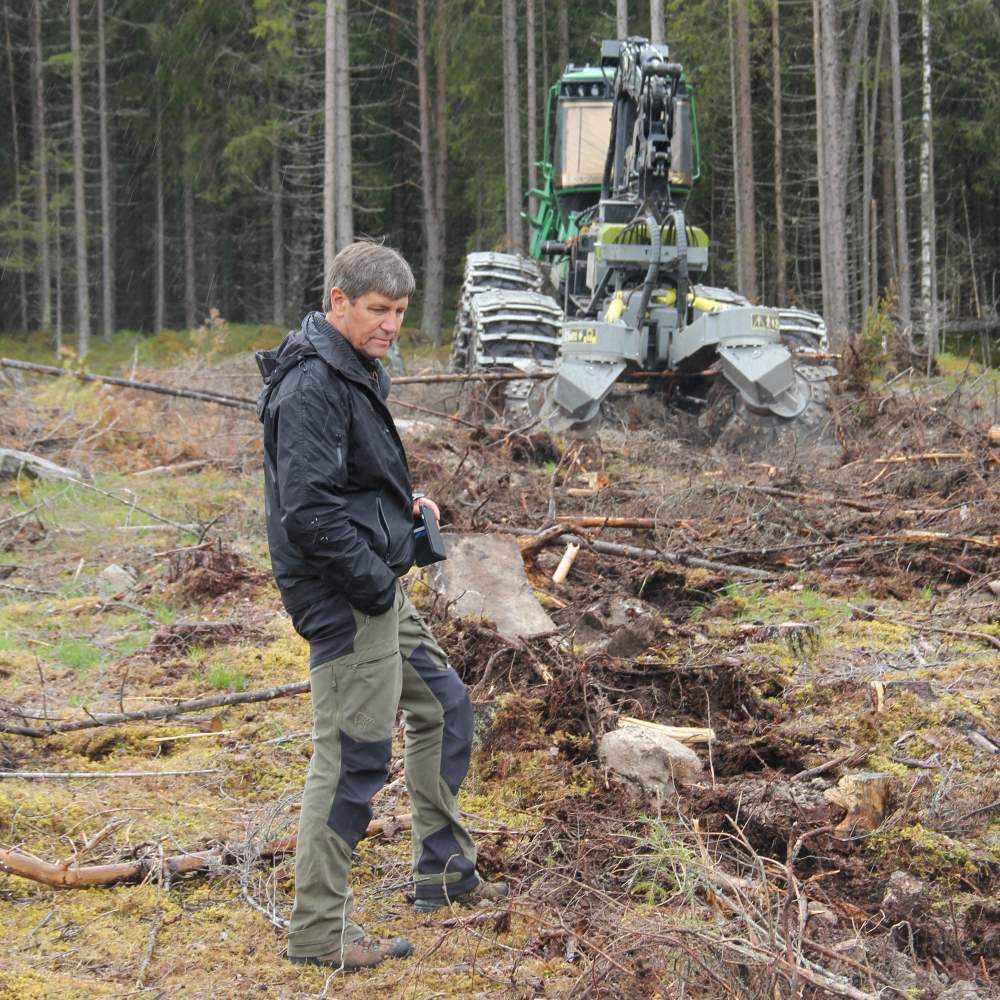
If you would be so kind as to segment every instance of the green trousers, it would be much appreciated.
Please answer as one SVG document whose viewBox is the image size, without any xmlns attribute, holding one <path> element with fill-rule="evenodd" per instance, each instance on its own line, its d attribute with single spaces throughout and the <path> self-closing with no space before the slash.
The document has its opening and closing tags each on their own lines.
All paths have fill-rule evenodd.
<svg viewBox="0 0 1000 1000">
<path fill-rule="evenodd" d="M 364 933 L 351 919 L 352 897 L 348 882 L 352 854 L 372 817 L 370 800 L 386 781 L 390 762 L 392 732 L 399 708 L 405 719 L 405 779 L 411 801 L 413 878 L 417 899 L 448 899 L 478 885 L 475 846 L 458 818 L 457 791 L 468 770 L 474 720 L 467 690 L 398 583 L 394 607 L 380 616 L 366 616 L 343 602 L 341 634 L 333 650 L 341 654 L 310 667 L 313 713 L 313 752 L 307 775 L 300 818 L 296 862 L 296 891 L 287 951 L 291 957 L 316 957 L 352 943 Z"/>
</svg>

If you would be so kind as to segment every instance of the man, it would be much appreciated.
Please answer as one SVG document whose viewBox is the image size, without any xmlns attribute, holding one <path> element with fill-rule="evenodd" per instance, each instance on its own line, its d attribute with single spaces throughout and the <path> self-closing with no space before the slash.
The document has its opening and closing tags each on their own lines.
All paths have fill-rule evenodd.
<svg viewBox="0 0 1000 1000">
<path fill-rule="evenodd" d="M 296 856 L 296 897 L 289 931 L 288 958 L 293 962 L 359 970 L 411 952 L 406 939 L 376 940 L 351 920 L 352 896 L 348 886 L 351 855 L 372 817 L 369 801 L 387 779 L 395 717 L 400 706 L 405 714 L 405 776 L 412 803 L 412 855 L 415 907 L 426 912 L 451 902 L 474 903 L 506 896 L 507 885 L 483 883 L 476 871 L 476 848 L 460 821 L 456 796 L 469 764 L 473 721 L 467 690 L 397 582 L 413 563 L 413 521 L 423 504 L 439 515 L 434 501 L 412 492 L 405 453 L 386 402 L 390 378 L 380 362 L 398 336 L 415 280 L 402 256 L 383 245 L 356 241 L 337 254 L 326 284 L 325 314 L 313 311 L 277 350 L 257 354 L 266 383 L 257 407 L 264 427 L 265 510 L 273 573 L 295 628 L 310 644 L 310 683 L 313 702 L 313 751 L 303 797 Z"/>
</svg>

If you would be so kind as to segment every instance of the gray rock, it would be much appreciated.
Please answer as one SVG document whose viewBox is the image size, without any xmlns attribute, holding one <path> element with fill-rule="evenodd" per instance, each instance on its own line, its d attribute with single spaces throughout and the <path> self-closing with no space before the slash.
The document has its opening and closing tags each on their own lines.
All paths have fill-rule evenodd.
<svg viewBox="0 0 1000 1000">
<path fill-rule="evenodd" d="M 912 914 L 918 914 L 926 910 L 929 905 L 926 886 L 919 879 L 905 871 L 897 870 L 890 874 L 882 902 L 882 906 L 891 920 L 905 919 Z"/>
<path fill-rule="evenodd" d="M 673 795 L 676 781 L 684 782 L 696 779 L 702 771 L 702 763 L 692 749 L 677 741 L 646 727 L 629 726 L 606 733 L 598 744 L 598 755 L 602 765 L 621 776 L 639 783 L 648 794 Z"/>
<path fill-rule="evenodd" d="M 78 479 L 82 476 L 79 472 L 56 465 L 48 460 L 25 452 L 12 449 L 0 448 L 0 480 L 16 478 L 18 475 L 49 480 L 63 480 L 69 478 Z"/>
<path fill-rule="evenodd" d="M 96 577 L 97 586 L 103 595 L 111 595 L 131 589 L 136 584 L 136 577 L 133 573 L 117 564 L 113 563 L 104 568 Z"/>
<path fill-rule="evenodd" d="M 424 572 L 428 584 L 447 604 L 451 615 L 458 617 L 485 618 L 494 622 L 499 633 L 510 640 L 554 631 L 555 625 L 540 605 L 526 576 L 520 550 L 515 540 L 507 536 L 478 534 L 448 533 L 445 537 L 447 560 L 428 566 Z"/>
<path fill-rule="evenodd" d="M 965 980 L 957 982 L 939 994 L 936 1000 L 984 1000 L 985 996 L 978 988 L 975 983 Z"/>
</svg>

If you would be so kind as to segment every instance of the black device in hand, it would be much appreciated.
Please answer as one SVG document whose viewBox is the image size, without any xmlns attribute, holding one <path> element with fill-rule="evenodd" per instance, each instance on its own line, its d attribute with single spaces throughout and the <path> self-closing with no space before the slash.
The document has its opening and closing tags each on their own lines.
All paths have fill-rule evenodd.
<svg viewBox="0 0 1000 1000">
<path fill-rule="evenodd" d="M 420 505 L 420 516 L 415 519 L 414 535 L 415 539 L 415 562 L 417 566 L 424 566 L 447 559 L 444 543 L 437 520 L 431 508 L 427 505 Z"/>
</svg>

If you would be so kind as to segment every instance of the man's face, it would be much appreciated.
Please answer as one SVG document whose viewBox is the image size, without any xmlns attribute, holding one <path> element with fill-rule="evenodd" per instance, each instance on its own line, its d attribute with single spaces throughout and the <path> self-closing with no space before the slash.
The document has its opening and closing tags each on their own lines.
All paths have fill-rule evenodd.
<svg viewBox="0 0 1000 1000">
<path fill-rule="evenodd" d="M 371 360 L 384 357 L 399 334 L 408 303 L 408 297 L 394 299 L 377 292 L 365 292 L 352 303 L 340 288 L 334 287 L 331 291 L 331 303 L 327 319 L 351 344 L 360 353 Z"/>
</svg>

